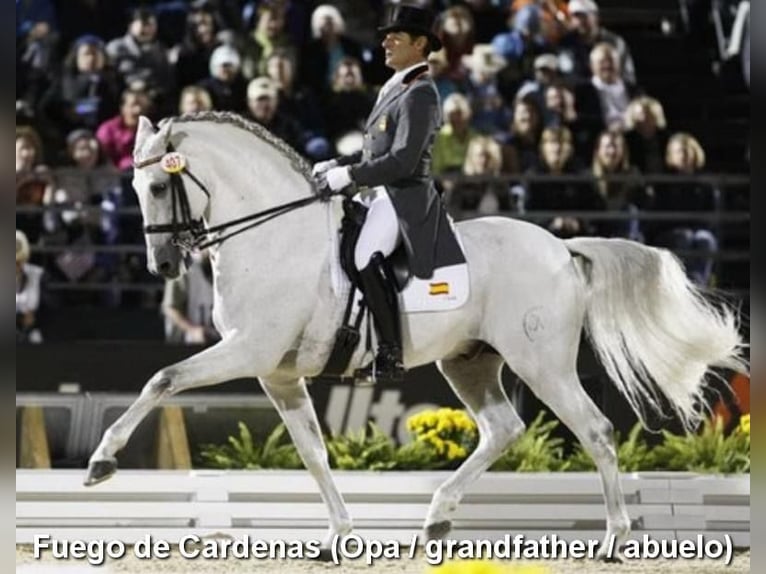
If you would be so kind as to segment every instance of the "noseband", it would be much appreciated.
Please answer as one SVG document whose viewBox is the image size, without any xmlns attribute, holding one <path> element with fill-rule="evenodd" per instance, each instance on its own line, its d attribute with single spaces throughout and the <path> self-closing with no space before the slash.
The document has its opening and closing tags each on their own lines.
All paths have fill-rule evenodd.
<svg viewBox="0 0 766 574">
<path fill-rule="evenodd" d="M 208 189 L 188 168 L 185 162 L 170 174 L 170 179 L 172 210 L 172 218 L 171 223 L 148 225 L 143 228 L 146 235 L 170 233 L 173 244 L 187 251 L 202 250 L 221 243 L 232 237 L 254 228 L 291 211 L 321 201 L 326 201 L 339 193 L 330 193 L 326 191 L 301 199 L 211 227 L 206 227 L 202 219 L 193 219 L 191 208 L 183 176 L 188 176 L 210 201 L 212 196 Z M 172 144 L 168 143 L 165 154 L 152 157 L 134 164 L 134 169 L 141 169 L 163 162 L 167 155 L 176 152 Z M 225 234 L 221 234 L 234 226 L 245 226 Z"/>
</svg>

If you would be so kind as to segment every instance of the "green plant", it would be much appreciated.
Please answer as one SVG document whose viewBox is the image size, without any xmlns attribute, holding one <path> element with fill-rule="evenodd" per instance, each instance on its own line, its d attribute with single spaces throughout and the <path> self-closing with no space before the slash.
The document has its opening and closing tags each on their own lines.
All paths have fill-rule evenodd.
<svg viewBox="0 0 766 574">
<path fill-rule="evenodd" d="M 393 441 L 375 425 L 370 423 L 367 429 L 363 429 L 358 432 L 349 432 L 344 435 L 329 437 L 326 441 L 331 467 L 346 470 L 369 470 L 376 471 L 393 469 L 396 465 L 395 448 Z"/>
<path fill-rule="evenodd" d="M 523 435 L 505 450 L 500 457 L 489 470 L 502 471 L 533 472 L 544 472 L 561 470 L 564 465 L 563 448 L 564 440 L 560 438 L 551 436 L 560 423 L 556 420 L 544 421 L 546 413 L 542 410 Z"/>
<path fill-rule="evenodd" d="M 727 436 L 723 429 L 723 420 L 716 418 L 712 421 L 706 421 L 699 433 L 695 434 L 675 435 L 667 431 L 663 431 L 664 442 L 653 450 L 654 470 L 687 471 L 703 473 L 719 473 L 724 474 L 745 473 L 750 471 L 750 448 L 749 419 L 747 425 L 747 431 L 741 426 Z"/>
<path fill-rule="evenodd" d="M 255 442 L 249 429 L 243 422 L 238 422 L 239 437 L 229 436 L 227 444 L 219 445 L 205 445 L 201 447 L 199 458 L 203 466 L 210 468 L 225 469 L 303 469 L 303 464 L 294 445 L 290 441 L 283 424 L 278 425 L 260 446 Z"/>
<path fill-rule="evenodd" d="M 615 434 L 615 441 L 617 448 L 618 465 L 621 472 L 632 472 L 654 469 L 654 457 L 653 452 L 644 438 L 643 427 L 640 422 L 635 424 L 628 434 L 627 439 L 623 441 L 619 432 Z M 573 452 L 565 461 L 563 470 L 570 471 L 591 471 L 596 470 L 595 463 L 579 442 Z"/>
<path fill-rule="evenodd" d="M 421 440 L 413 440 L 412 442 L 405 444 L 398 448 L 395 454 L 396 462 L 395 470 L 436 470 L 443 469 L 449 466 L 452 462 L 441 454 L 431 443 Z"/>
</svg>

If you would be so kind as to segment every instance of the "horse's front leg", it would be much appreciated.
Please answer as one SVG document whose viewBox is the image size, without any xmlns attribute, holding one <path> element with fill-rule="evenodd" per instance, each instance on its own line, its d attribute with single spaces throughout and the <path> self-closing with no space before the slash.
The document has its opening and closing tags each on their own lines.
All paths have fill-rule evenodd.
<svg viewBox="0 0 766 574">
<path fill-rule="evenodd" d="M 190 389 L 208 386 L 253 375 L 253 356 L 241 342 L 236 339 L 228 339 L 220 342 L 216 345 L 173 366 L 164 368 L 155 374 L 144 387 L 140 396 L 119 419 L 106 430 L 100 443 L 90 458 L 85 486 L 92 486 L 110 478 L 117 471 L 116 453 L 123 448 L 138 425 L 163 399 Z"/>
<path fill-rule="evenodd" d="M 328 460 L 328 456 L 314 407 L 303 380 L 269 378 L 262 380 L 263 388 L 270 397 L 284 422 L 303 462 L 318 484 L 322 498 L 328 509 L 330 517 L 330 528 L 322 546 L 324 550 L 329 549 L 335 536 L 346 536 L 352 531 L 352 521 L 344 500 L 332 476 Z"/>
</svg>

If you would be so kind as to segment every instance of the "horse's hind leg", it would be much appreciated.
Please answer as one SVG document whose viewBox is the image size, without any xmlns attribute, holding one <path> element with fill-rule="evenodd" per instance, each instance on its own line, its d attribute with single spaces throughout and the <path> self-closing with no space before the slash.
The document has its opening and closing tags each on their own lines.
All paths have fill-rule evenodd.
<svg viewBox="0 0 766 574">
<path fill-rule="evenodd" d="M 444 538 L 451 529 L 451 518 L 464 494 L 467 487 L 489 468 L 507 446 L 524 432 L 524 424 L 508 399 L 502 386 L 500 375 L 504 360 L 497 355 L 485 354 L 471 360 L 461 358 L 442 361 L 438 364 L 439 368 L 475 420 L 479 429 L 479 443 L 475 451 L 447 481 L 437 489 L 432 500 L 425 526 L 425 534 L 428 539 Z"/>
<path fill-rule="evenodd" d="M 323 543 L 322 549 L 329 549 L 335 535 L 345 536 L 352 531 L 352 522 L 344 500 L 334 481 L 329 465 L 327 451 L 321 433 L 317 415 L 303 380 L 273 378 L 262 380 L 264 389 L 271 399 L 283 420 L 303 462 L 318 484 L 323 499 L 328 508 L 330 516 L 330 529 Z"/>
<path fill-rule="evenodd" d="M 519 373 L 538 397 L 547 404 L 563 423 L 572 431 L 595 462 L 601 477 L 607 512 L 607 534 L 597 556 L 602 559 L 616 559 L 616 552 L 630 533 L 630 519 L 626 509 L 618 469 L 616 447 L 613 435 L 613 425 L 596 406 L 583 388 L 575 370 L 571 367 L 560 374 L 552 372 L 550 368 L 545 369 L 545 374 L 539 374 L 534 378 L 528 378 Z M 608 548 L 614 549 L 614 554 L 609 554 Z"/>
<path fill-rule="evenodd" d="M 116 453 L 123 448 L 136 428 L 155 406 L 164 399 L 186 390 L 212 385 L 251 375 L 252 355 L 244 351 L 232 340 L 225 340 L 210 348 L 173 366 L 162 369 L 152 377 L 144 387 L 140 396 L 117 421 L 106 430 L 98 446 L 90 458 L 88 474 L 85 482 L 85 486 L 92 486 L 110 478 L 117 471 Z"/>
</svg>

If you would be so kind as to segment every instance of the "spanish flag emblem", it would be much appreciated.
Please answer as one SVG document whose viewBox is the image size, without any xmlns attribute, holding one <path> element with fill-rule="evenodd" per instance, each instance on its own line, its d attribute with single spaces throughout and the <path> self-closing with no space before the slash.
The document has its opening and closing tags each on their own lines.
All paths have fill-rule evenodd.
<svg viewBox="0 0 766 574">
<path fill-rule="evenodd" d="M 446 295 L 450 295 L 450 287 L 448 282 L 441 282 L 439 283 L 430 283 L 429 296 Z"/>
</svg>

